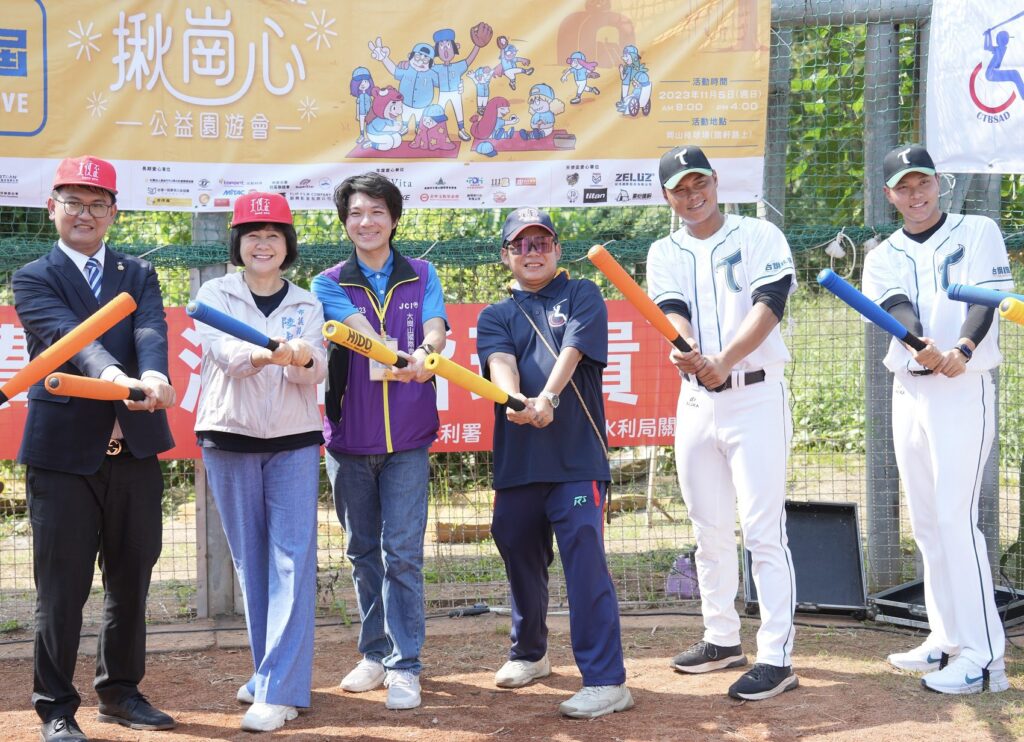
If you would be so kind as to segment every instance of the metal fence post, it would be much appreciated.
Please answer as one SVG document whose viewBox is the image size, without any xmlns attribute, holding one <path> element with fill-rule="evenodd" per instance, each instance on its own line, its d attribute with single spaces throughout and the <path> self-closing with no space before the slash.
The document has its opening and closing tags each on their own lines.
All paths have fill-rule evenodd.
<svg viewBox="0 0 1024 742">
<path fill-rule="evenodd" d="M 882 364 L 891 337 L 873 324 L 865 323 L 865 402 L 867 494 L 867 568 L 869 588 L 874 591 L 898 584 L 900 577 L 900 513 L 899 480 L 891 433 L 891 410 L 892 376 Z M 898 36 L 896 27 L 891 23 L 868 23 L 866 32 L 864 89 L 865 223 L 873 226 L 891 222 L 892 212 L 883 192 L 882 163 L 885 154 L 898 143 L 899 79 Z"/>
<path fill-rule="evenodd" d="M 201 618 L 240 613 L 244 610 L 240 587 L 237 582 L 229 549 L 220 518 L 207 481 L 205 469 L 200 458 L 195 463 L 197 567 L 197 616 Z M 228 243 L 227 216 L 217 213 L 195 214 L 192 221 L 193 242 L 197 244 Z M 229 267 L 227 263 L 190 269 L 190 296 L 194 297 L 200 285 L 208 280 L 225 275 Z"/>
<path fill-rule="evenodd" d="M 762 201 L 758 205 L 758 216 L 782 228 L 784 223 L 786 192 L 786 158 L 789 133 L 789 119 L 791 64 L 791 52 L 793 33 L 791 28 L 773 28 L 772 33 L 776 40 L 771 46 L 767 120 L 767 134 L 764 163 Z"/>
</svg>

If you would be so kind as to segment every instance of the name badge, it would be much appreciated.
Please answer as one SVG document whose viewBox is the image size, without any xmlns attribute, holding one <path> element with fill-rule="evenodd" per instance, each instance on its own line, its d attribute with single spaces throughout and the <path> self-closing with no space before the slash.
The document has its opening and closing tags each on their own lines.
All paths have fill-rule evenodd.
<svg viewBox="0 0 1024 742">
<path fill-rule="evenodd" d="M 369 377 L 371 381 L 385 381 L 392 380 L 393 376 L 390 370 L 391 367 L 372 359 L 369 359 Z M 384 343 L 390 350 L 397 351 L 398 347 L 398 339 L 389 337 L 385 335 L 381 338 Z"/>
</svg>

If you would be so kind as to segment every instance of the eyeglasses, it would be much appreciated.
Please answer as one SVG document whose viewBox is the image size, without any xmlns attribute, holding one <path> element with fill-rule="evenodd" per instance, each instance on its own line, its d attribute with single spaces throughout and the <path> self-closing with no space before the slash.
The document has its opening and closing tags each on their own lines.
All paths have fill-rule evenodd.
<svg viewBox="0 0 1024 742">
<path fill-rule="evenodd" d="M 517 255 L 525 255 L 532 251 L 542 254 L 546 254 L 552 252 L 556 239 L 550 235 L 536 235 L 529 237 L 523 237 L 515 239 L 508 243 L 504 246 L 510 254 Z"/>
<path fill-rule="evenodd" d="M 98 219 L 107 217 L 113 207 L 113 204 L 98 202 L 87 204 L 76 201 L 64 201 L 55 197 L 54 201 L 63 205 L 65 213 L 70 216 L 80 216 L 87 210 L 92 217 Z"/>
</svg>

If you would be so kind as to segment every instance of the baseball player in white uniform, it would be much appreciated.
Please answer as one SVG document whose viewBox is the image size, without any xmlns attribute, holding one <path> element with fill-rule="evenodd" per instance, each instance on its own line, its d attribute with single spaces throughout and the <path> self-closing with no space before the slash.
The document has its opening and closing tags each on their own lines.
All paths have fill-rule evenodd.
<svg viewBox="0 0 1024 742">
<path fill-rule="evenodd" d="M 694 350 L 686 354 L 674 349 L 669 357 L 683 376 L 677 410 L 675 450 L 681 490 L 693 524 L 697 545 L 696 559 L 705 630 L 703 638 L 673 659 L 673 668 L 684 673 L 701 673 L 748 664 L 740 643 L 740 620 L 735 607 L 738 585 L 738 566 L 735 531 L 737 505 L 746 548 L 752 552 L 752 575 L 759 599 L 762 623 L 757 636 L 757 663 L 728 689 L 731 697 L 755 701 L 774 696 L 799 685 L 790 661 L 794 636 L 795 578 L 787 538 L 784 506 L 787 462 L 792 426 L 783 370 L 790 357 L 778 328 L 787 299 L 797 286 L 792 257 L 783 233 L 769 222 L 720 212 L 717 197 L 717 175 L 698 146 L 675 148 L 661 157 L 659 172 L 665 198 L 685 226 L 651 245 L 647 260 L 648 292 Z"/>
<path fill-rule="evenodd" d="M 923 559 L 925 596 L 930 632 L 922 646 L 887 657 L 896 668 L 924 672 L 923 687 L 937 692 L 959 694 L 1008 689 L 1004 660 L 1004 634 L 994 600 L 993 583 L 984 539 L 978 528 L 978 502 L 983 468 L 995 436 L 995 389 L 989 372 L 1001 362 L 994 309 L 950 300 L 945 292 L 951 282 L 1012 291 L 1008 256 L 998 226 L 987 217 L 943 213 L 939 206 L 939 184 L 933 161 L 923 146 L 900 146 L 888 154 L 883 163 L 886 196 L 903 217 L 903 227 L 867 255 L 864 268 L 863 291 L 928 344 L 920 353 L 893 339 L 883 363 L 894 374 L 892 420 L 895 455 L 906 494 L 912 530 Z"/>
</svg>

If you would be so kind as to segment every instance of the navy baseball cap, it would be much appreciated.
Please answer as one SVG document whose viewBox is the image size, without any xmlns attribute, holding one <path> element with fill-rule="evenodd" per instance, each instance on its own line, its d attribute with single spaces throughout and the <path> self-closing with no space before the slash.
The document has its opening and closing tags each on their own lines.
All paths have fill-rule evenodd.
<svg viewBox="0 0 1024 742">
<path fill-rule="evenodd" d="M 695 146 L 679 146 L 661 156 L 659 167 L 659 179 L 664 188 L 672 189 L 688 174 L 695 172 L 710 176 L 713 172 L 710 162 L 701 149 Z"/>
<path fill-rule="evenodd" d="M 522 207 L 510 213 L 505 222 L 502 232 L 502 245 L 507 244 L 517 237 L 520 232 L 531 226 L 538 226 L 549 232 L 557 239 L 557 233 L 547 212 L 543 210 L 531 207 Z"/>
<path fill-rule="evenodd" d="M 903 145 L 892 150 L 885 157 L 883 161 L 883 175 L 886 186 L 894 188 L 907 173 L 916 172 L 934 176 L 936 170 L 933 160 L 925 148 L 920 145 Z"/>
</svg>

